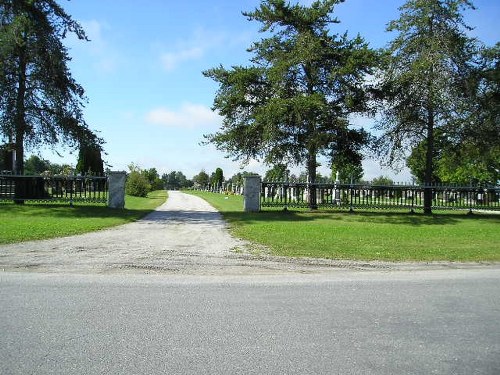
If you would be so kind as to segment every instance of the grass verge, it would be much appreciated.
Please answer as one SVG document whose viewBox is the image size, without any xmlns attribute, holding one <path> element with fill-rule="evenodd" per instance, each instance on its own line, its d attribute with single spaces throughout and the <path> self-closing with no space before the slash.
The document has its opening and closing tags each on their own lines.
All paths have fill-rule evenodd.
<svg viewBox="0 0 500 375">
<path fill-rule="evenodd" d="M 167 199 L 167 191 L 156 191 L 151 193 L 145 198 L 126 196 L 124 210 L 111 209 L 102 205 L 82 204 L 76 203 L 73 208 L 66 204 L 46 204 L 28 203 L 24 205 L 16 205 L 12 203 L 0 203 L 0 244 L 12 243 L 33 240 L 38 240 L 80 234 L 98 230 L 135 221 L 153 210 Z"/>
<path fill-rule="evenodd" d="M 257 213 L 243 213 L 243 200 L 242 196 L 227 196 L 204 192 L 189 192 L 206 200 L 220 211 L 231 227 L 232 233 L 236 236 L 267 246 L 274 255 L 294 257 L 315 257 L 337 259 L 398 261 L 458 261 L 463 262 L 500 261 L 500 215 L 488 215 L 478 214 L 470 216 L 463 212 L 447 211 L 438 212 L 431 216 L 419 214 L 410 215 L 406 212 L 380 211 L 359 211 L 352 213 L 337 211 L 265 211 Z"/>
</svg>

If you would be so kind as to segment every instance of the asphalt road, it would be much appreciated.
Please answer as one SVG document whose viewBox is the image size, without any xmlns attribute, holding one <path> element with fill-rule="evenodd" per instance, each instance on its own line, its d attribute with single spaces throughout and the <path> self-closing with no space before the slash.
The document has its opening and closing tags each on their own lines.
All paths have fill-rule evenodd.
<svg viewBox="0 0 500 375">
<path fill-rule="evenodd" d="M 500 374 L 500 269 L 464 269 L 392 272 L 340 270 L 318 274 L 225 276 L 153 275 L 78 275 L 0 272 L 0 374 L 468 374 Z"/>
</svg>

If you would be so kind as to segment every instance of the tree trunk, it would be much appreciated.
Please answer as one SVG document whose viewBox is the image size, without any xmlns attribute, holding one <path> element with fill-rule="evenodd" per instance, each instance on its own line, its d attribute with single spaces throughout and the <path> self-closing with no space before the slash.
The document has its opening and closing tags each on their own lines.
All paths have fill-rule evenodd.
<svg viewBox="0 0 500 375">
<path fill-rule="evenodd" d="M 24 139 L 26 131 L 26 114 L 25 101 L 27 81 L 26 73 L 27 69 L 27 62 L 25 46 L 19 46 L 18 49 L 18 89 L 16 98 L 15 119 L 15 144 L 16 158 L 15 173 L 22 176 L 24 173 Z"/>
<path fill-rule="evenodd" d="M 26 124 L 26 110 L 25 106 L 26 84 L 27 86 L 26 78 L 27 64 L 25 46 L 19 46 L 18 59 L 19 59 L 18 66 L 18 90 L 16 99 L 15 130 L 15 152 L 16 156 L 15 169 L 14 173 L 18 175 L 24 175 L 24 140 L 27 127 Z M 24 202 L 23 198 L 25 193 L 25 186 L 19 178 L 16 182 L 15 191 L 15 204 L 23 204 Z"/>
<path fill-rule="evenodd" d="M 16 124 L 15 155 L 16 153 L 15 169 L 14 174 L 19 175 L 24 175 L 24 131 L 25 127 L 19 125 L 21 124 Z M 17 178 L 15 182 L 15 197 L 14 202 L 17 204 L 24 204 L 25 188 L 25 180 Z"/>
<path fill-rule="evenodd" d="M 313 121 L 309 120 L 307 126 L 307 139 L 310 143 L 307 147 L 308 154 L 307 155 L 307 167 L 309 190 L 309 195 L 308 200 L 310 210 L 317 210 L 317 196 L 316 192 L 317 190 L 315 185 L 317 173 L 317 149 L 314 143 L 316 139 L 317 133 L 316 125 Z M 313 75 L 310 64 L 306 63 L 303 67 L 307 83 L 307 93 L 310 97 L 315 93 L 314 84 L 315 81 Z"/>
<path fill-rule="evenodd" d="M 433 161 L 434 151 L 434 114 L 433 110 L 429 106 L 428 111 L 427 134 L 426 133 L 427 140 L 426 157 L 426 161 L 424 181 L 424 214 L 428 215 L 432 214 L 432 203 L 433 195 L 432 197 L 433 188 L 432 190 L 434 165 Z"/>
<path fill-rule="evenodd" d="M 308 177 L 309 191 L 308 202 L 310 210 L 315 210 L 318 208 L 317 203 L 316 185 L 315 187 L 317 170 L 316 150 L 309 150 L 308 155 L 307 167 Z"/>
</svg>

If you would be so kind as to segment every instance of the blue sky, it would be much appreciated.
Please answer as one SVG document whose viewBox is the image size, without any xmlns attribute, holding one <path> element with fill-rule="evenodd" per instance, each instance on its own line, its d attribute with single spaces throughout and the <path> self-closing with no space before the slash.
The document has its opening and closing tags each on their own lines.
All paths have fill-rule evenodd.
<svg viewBox="0 0 500 375">
<path fill-rule="evenodd" d="M 222 120 L 210 110 L 217 87 L 215 83 L 202 75 L 201 71 L 217 66 L 248 65 L 250 56 L 245 50 L 259 38 L 259 24 L 248 21 L 240 12 L 244 10 L 252 10 L 260 4 L 259 0 L 184 0 L 77 0 L 67 1 L 61 0 L 59 4 L 84 27 L 91 42 L 78 41 L 73 36 L 66 41 L 72 61 L 70 66 L 73 76 L 84 88 L 89 101 L 84 111 L 86 122 L 105 139 L 106 160 L 113 170 L 126 170 L 131 162 L 143 168 L 155 167 L 161 173 L 179 169 L 189 178 L 203 170 L 211 174 L 218 166 L 222 168 L 227 178 L 240 171 L 239 163 L 233 162 L 213 147 L 200 145 L 204 134 L 216 132 Z M 384 47 L 392 35 L 385 32 L 385 26 L 389 21 L 398 17 L 398 8 L 404 0 L 348 0 L 336 7 L 335 14 L 342 23 L 333 26 L 332 33 L 342 33 L 347 30 L 351 36 L 360 33 L 374 48 Z M 500 39 L 500 0 L 475 0 L 478 10 L 465 16 L 468 24 L 475 27 L 473 34 L 490 46 Z M 397 174 L 390 170 L 381 169 L 377 161 L 368 160 L 364 162 L 365 178 L 370 179 L 383 174 L 393 176 L 398 181 L 409 181 L 408 170 Z M 63 154 L 63 158 L 48 150 L 41 155 L 54 162 L 76 164 L 76 155 Z M 245 170 L 263 173 L 268 168 L 253 161 Z M 366 127 L 370 127 L 370 120 L 360 120 Z M 326 164 L 319 172 L 329 174 Z M 301 0 L 302 5 L 313 1 Z"/>
</svg>

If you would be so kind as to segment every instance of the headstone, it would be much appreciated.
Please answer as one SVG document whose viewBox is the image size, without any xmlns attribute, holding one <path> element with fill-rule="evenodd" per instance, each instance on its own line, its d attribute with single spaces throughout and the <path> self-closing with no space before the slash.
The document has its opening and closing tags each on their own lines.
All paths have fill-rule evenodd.
<svg viewBox="0 0 500 375">
<path fill-rule="evenodd" d="M 261 180 L 260 176 L 249 176 L 244 178 L 244 212 L 256 212 L 260 211 L 260 200 L 261 184 Z"/>
<path fill-rule="evenodd" d="M 108 207 L 113 208 L 123 209 L 125 205 L 125 186 L 127 174 L 123 171 L 119 172 L 109 172 L 108 177 L 109 190 L 108 199 Z"/>
</svg>

